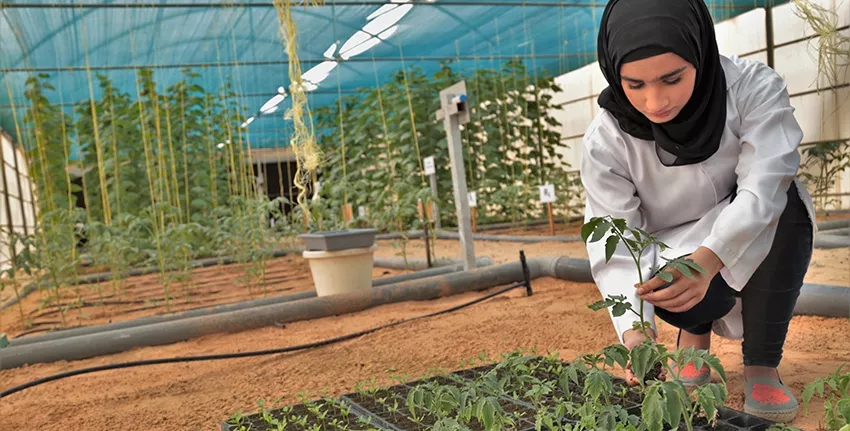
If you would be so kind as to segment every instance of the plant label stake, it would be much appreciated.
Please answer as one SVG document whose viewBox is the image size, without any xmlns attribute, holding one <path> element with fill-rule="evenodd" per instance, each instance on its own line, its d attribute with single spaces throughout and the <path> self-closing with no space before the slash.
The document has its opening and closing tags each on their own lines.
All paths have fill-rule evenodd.
<svg viewBox="0 0 850 431">
<path fill-rule="evenodd" d="M 430 188 L 435 202 L 438 196 L 437 187 L 437 178 L 436 174 L 435 161 L 433 156 L 430 156 L 423 159 L 424 172 L 429 178 Z M 441 229 L 441 224 L 439 214 L 439 210 L 436 203 L 432 203 L 432 217 L 434 221 L 436 229 Z"/>
<path fill-rule="evenodd" d="M 423 225 L 424 235 L 423 237 L 425 242 L 426 255 L 427 267 L 429 268 L 433 267 L 431 262 L 429 225 L 430 223 L 427 216 L 427 212 L 425 208 L 421 199 L 417 200 L 417 211 L 420 219 Z"/>
<path fill-rule="evenodd" d="M 461 138 L 460 125 L 468 123 L 470 119 L 467 103 L 467 94 L 465 81 L 461 81 L 443 90 L 439 93 L 441 109 L 436 112 L 436 119 L 443 121 L 447 136 L 454 195 L 458 220 L 458 230 L 463 252 L 464 271 L 469 271 L 476 266 L 469 205 Z"/>
<path fill-rule="evenodd" d="M 553 184 L 546 184 L 539 187 L 540 197 L 540 201 L 547 204 L 547 210 L 548 216 L 551 235 L 554 236 L 555 234 L 555 227 L 553 214 L 552 203 L 556 201 L 556 198 Z"/>
</svg>

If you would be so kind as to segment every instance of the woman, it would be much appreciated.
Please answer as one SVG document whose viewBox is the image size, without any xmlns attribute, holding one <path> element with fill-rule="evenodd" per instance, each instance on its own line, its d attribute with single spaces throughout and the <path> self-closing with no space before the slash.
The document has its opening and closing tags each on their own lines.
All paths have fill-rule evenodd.
<svg viewBox="0 0 850 431">
<path fill-rule="evenodd" d="M 598 39 L 598 62 L 609 85 L 599 97 L 600 112 L 584 135 L 581 174 L 586 193 L 586 218 L 609 215 L 650 232 L 672 248 L 662 253 L 650 249 L 639 264 L 646 282 L 639 287 L 635 263 L 623 244 L 606 264 L 604 242 L 587 243 L 593 276 L 603 295 L 625 295 L 633 305 L 643 299 L 653 338 L 656 331 L 654 315 L 679 329 L 678 348 L 710 349 L 711 331 L 728 338 L 742 339 L 747 413 L 786 423 L 794 419 L 799 404 L 777 372 L 789 323 L 809 263 L 816 227 L 810 195 L 796 179 L 802 131 L 795 119 L 782 78 L 768 66 L 752 61 L 719 55 L 712 20 L 703 0 L 611 0 L 605 8 Z M 673 283 L 667 284 L 650 271 L 664 265 L 664 259 L 687 255 L 707 271 L 692 279 L 675 271 Z M 630 348 L 644 341 L 640 332 L 631 328 L 640 319 L 630 313 L 612 318 L 619 341 Z M 709 382 L 709 369 L 695 370 L 692 364 L 680 372 L 687 385 Z"/>
</svg>

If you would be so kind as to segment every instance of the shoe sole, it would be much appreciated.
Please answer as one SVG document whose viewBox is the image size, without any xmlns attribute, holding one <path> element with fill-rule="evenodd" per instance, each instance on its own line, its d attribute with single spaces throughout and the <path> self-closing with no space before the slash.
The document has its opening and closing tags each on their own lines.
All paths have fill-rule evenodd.
<svg viewBox="0 0 850 431">
<path fill-rule="evenodd" d="M 788 424 L 796 418 L 798 408 L 784 410 L 762 411 L 754 410 L 745 406 L 744 411 L 745 413 L 778 423 Z"/>
</svg>

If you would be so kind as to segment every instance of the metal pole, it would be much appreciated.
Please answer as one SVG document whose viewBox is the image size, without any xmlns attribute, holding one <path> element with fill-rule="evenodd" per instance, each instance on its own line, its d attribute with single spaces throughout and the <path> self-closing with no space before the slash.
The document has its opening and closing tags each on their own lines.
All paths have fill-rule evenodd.
<svg viewBox="0 0 850 431">
<path fill-rule="evenodd" d="M 433 216 L 436 229 L 441 229 L 441 223 L 440 219 L 439 208 L 436 202 L 432 201 Z M 431 191 L 434 198 L 436 200 L 438 196 L 437 187 L 437 179 L 436 174 L 429 174 L 430 187 Z"/>
<path fill-rule="evenodd" d="M 466 97 L 466 82 L 462 81 L 440 92 L 441 109 L 438 113 L 438 118 L 443 120 L 446 131 L 449 152 L 455 202 L 458 221 L 458 230 L 463 253 L 464 270 L 468 271 L 476 267 L 468 194 L 463 157 L 460 128 L 461 120 L 465 123 L 469 120 L 469 114 L 465 107 L 465 102 L 458 103 L 455 97 Z"/>
</svg>

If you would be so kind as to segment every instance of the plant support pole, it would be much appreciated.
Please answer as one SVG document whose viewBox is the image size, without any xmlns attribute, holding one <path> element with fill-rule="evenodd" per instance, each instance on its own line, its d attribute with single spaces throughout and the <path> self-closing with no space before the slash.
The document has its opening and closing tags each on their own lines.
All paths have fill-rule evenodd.
<svg viewBox="0 0 850 431">
<path fill-rule="evenodd" d="M 436 202 L 437 197 L 438 199 L 437 182 L 437 177 L 435 172 L 429 175 L 430 188 L 434 199 L 431 204 L 432 212 L 432 216 L 434 220 L 435 226 L 437 230 L 441 229 L 441 224 L 439 212 L 439 208 Z"/>
<path fill-rule="evenodd" d="M 466 103 L 467 97 L 465 82 L 461 81 L 441 91 L 440 96 L 441 109 L 436 114 L 438 120 L 442 120 L 446 131 L 455 200 L 458 222 L 458 229 L 463 253 L 464 271 L 475 269 L 475 259 L 473 238 L 472 234 L 470 210 L 461 143 L 460 125 L 469 122 L 469 114 Z"/>
</svg>

